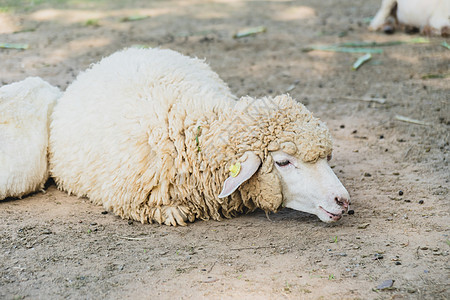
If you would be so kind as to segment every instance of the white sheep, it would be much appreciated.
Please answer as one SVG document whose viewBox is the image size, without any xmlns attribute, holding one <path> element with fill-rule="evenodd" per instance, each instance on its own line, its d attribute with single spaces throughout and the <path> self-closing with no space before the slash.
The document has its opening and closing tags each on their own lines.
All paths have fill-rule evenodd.
<svg viewBox="0 0 450 300">
<path fill-rule="evenodd" d="M 393 32 L 396 25 L 401 25 L 407 28 L 418 28 L 423 33 L 429 35 L 435 35 L 450 36 L 450 0 L 383 0 L 380 9 L 370 23 L 369 29 L 374 31 L 379 30 L 383 30 L 389 33 Z"/>
<path fill-rule="evenodd" d="M 124 218 L 130 218 L 144 223 L 153 221 L 170 225 L 186 225 L 186 221 L 227 218 L 259 208 L 267 212 L 276 211 L 283 206 L 315 214 L 325 222 L 337 221 L 347 211 L 349 195 L 326 162 L 333 149 L 328 129 L 303 106 L 286 95 L 269 98 L 256 99 L 245 97 L 237 101 L 225 83 L 201 60 L 189 58 L 171 50 L 149 49 L 127 49 L 105 58 L 80 75 L 68 88 L 55 107 L 52 117 L 49 154 L 51 173 L 60 188 L 78 196 L 86 196 L 96 203 Z"/>
<path fill-rule="evenodd" d="M 0 87 L 0 200 L 9 197 L 19 197 L 42 188 L 48 177 L 47 148 L 48 144 L 49 118 L 55 100 L 61 96 L 59 89 L 37 77 L 30 77 L 22 81 Z"/>
</svg>

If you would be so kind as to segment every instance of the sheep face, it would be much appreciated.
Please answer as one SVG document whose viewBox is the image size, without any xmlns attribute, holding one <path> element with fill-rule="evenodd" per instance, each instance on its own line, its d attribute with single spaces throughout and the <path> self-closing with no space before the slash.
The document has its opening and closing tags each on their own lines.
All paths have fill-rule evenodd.
<svg viewBox="0 0 450 300">
<path fill-rule="evenodd" d="M 263 162 L 254 152 L 249 151 L 242 156 L 239 170 L 237 176 L 230 176 L 225 182 L 220 198 L 228 196 L 240 186 L 240 192 L 246 206 L 252 208 L 257 207 L 266 211 L 276 211 L 282 206 L 317 215 L 323 222 L 333 222 L 339 220 L 349 207 L 349 194 L 329 166 L 326 159 L 320 159 L 315 162 L 305 162 L 295 156 L 293 143 L 288 142 L 288 148 L 283 146 L 284 150 L 271 151 Z"/>
<path fill-rule="evenodd" d="M 281 181 L 283 200 L 283 206 L 297 210 L 317 215 L 323 222 L 333 222 L 339 220 L 348 209 L 349 201 L 349 194 L 329 166 L 326 159 L 320 159 L 316 162 L 312 163 L 306 163 L 287 153 L 284 151 L 280 150 L 271 153 L 274 165 L 274 169 L 279 175 Z"/>
</svg>

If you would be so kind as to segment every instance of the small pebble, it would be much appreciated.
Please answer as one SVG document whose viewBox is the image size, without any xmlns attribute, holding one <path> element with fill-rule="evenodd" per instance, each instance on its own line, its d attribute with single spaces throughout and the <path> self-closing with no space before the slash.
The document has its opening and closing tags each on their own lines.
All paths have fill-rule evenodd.
<svg viewBox="0 0 450 300">
<path fill-rule="evenodd" d="M 380 260 L 384 258 L 384 256 L 380 254 L 377 253 L 375 254 L 373 259 L 376 260 Z"/>
<path fill-rule="evenodd" d="M 384 281 L 376 287 L 376 288 L 380 290 L 387 289 L 392 287 L 395 281 L 396 280 L 389 279 L 391 280 L 386 280 Z"/>
<path fill-rule="evenodd" d="M 133 223 L 133 221 L 132 220 L 128 220 L 128 225 L 132 225 Z"/>
<path fill-rule="evenodd" d="M 348 213 L 349 215 L 353 215 L 354 214 L 354 210 L 349 210 Z"/>
<path fill-rule="evenodd" d="M 411 201 L 412 200 L 406 199 L 405 198 L 404 202 L 410 203 Z"/>
<path fill-rule="evenodd" d="M 424 202 L 424 200 L 419 200 L 418 202 L 419 204 L 423 204 Z"/>
<path fill-rule="evenodd" d="M 370 173 L 366 172 L 364 174 L 365 177 L 371 177 L 372 175 Z"/>
<path fill-rule="evenodd" d="M 345 128 L 345 125 L 341 124 L 343 125 L 340 125 L 341 130 L 342 129 Z"/>
<path fill-rule="evenodd" d="M 380 135 L 379 137 L 380 139 L 384 139 L 384 135 Z"/>
<path fill-rule="evenodd" d="M 356 134 L 357 132 L 357 130 L 353 130 L 352 133 L 352 134 Z"/>
<path fill-rule="evenodd" d="M 212 283 L 217 281 L 220 279 L 209 277 L 208 278 L 208 279 L 201 281 L 204 283 Z"/>
<path fill-rule="evenodd" d="M 401 196 L 404 194 L 402 190 L 401 190 L 397 193 Z"/>
<path fill-rule="evenodd" d="M 98 224 L 95 222 L 90 223 L 91 226 L 96 226 Z"/>
<path fill-rule="evenodd" d="M 104 215 L 108 214 L 108 212 L 106 211 L 102 211 L 101 214 Z"/>
<path fill-rule="evenodd" d="M 395 265 L 401 265 L 401 262 L 399 261 L 395 261 Z"/>
</svg>

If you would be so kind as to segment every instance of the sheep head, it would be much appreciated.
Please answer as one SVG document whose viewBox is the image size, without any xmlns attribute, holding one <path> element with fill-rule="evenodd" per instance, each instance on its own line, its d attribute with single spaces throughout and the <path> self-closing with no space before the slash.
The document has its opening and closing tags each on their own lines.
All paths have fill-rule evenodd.
<svg viewBox="0 0 450 300">
<path fill-rule="evenodd" d="M 276 211 L 283 206 L 317 215 L 323 222 L 331 222 L 339 220 L 348 209 L 349 197 L 348 193 L 327 163 L 327 159 L 331 158 L 332 146 L 330 134 L 325 125 L 311 114 L 302 104 L 298 103 L 286 94 L 273 98 L 264 98 L 256 100 L 247 97 L 240 100 L 236 106 L 234 111 L 241 128 L 229 138 L 235 148 L 236 153 L 243 153 L 238 159 L 240 169 L 229 177 L 224 183 L 220 198 L 228 196 L 238 188 L 245 206 L 251 209 L 258 207 L 266 211 Z"/>
</svg>

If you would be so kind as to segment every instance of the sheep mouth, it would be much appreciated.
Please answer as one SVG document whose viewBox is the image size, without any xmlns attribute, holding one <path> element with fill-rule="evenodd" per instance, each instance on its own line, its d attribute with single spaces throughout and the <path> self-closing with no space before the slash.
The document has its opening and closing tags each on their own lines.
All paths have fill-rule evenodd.
<svg viewBox="0 0 450 300">
<path fill-rule="evenodd" d="M 326 210 L 321 206 L 319 206 L 320 209 L 328 215 L 331 220 L 336 221 L 340 220 L 342 217 L 342 213 L 336 214 L 330 212 Z"/>
</svg>

